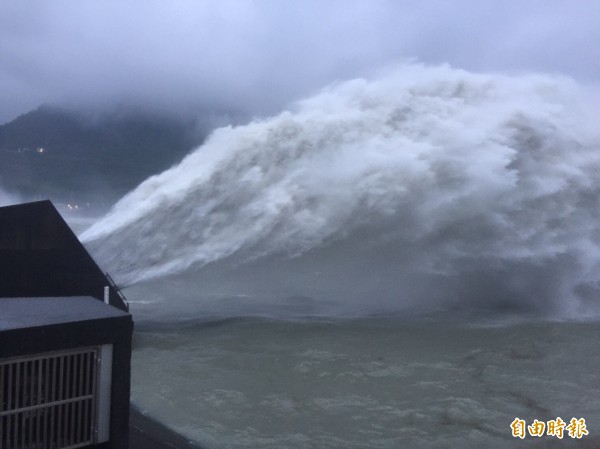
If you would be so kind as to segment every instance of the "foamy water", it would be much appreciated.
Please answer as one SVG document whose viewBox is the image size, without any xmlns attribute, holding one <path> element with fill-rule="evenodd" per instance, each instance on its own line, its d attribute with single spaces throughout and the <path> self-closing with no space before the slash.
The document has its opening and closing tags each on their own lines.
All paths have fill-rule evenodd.
<svg viewBox="0 0 600 449">
<path fill-rule="evenodd" d="M 215 287 L 215 294 L 271 294 L 264 286 L 317 300 L 333 298 L 357 308 L 369 297 L 369 308 L 388 310 L 451 307 L 516 308 L 557 316 L 598 315 L 600 187 L 600 135 L 587 90 L 568 79 L 544 75 L 510 76 L 471 73 L 450 68 L 407 65 L 374 79 L 360 79 L 336 84 L 274 117 L 216 130 L 206 142 L 175 167 L 142 183 L 81 236 L 93 254 L 123 286 L 179 273 L 211 273 L 212 278 L 227 279 Z M 253 289 L 251 280 L 260 278 L 260 288 Z"/>
<path fill-rule="evenodd" d="M 599 316 L 600 135 L 590 89 L 565 78 L 544 75 L 510 76 L 471 73 L 446 67 L 407 65 L 373 78 L 338 83 L 278 115 L 233 128 L 221 128 L 177 166 L 144 182 L 81 235 L 89 250 L 126 290 L 136 321 L 132 399 L 147 412 L 207 448 L 501 448 L 517 446 L 509 427 L 513 420 L 587 419 L 591 443 L 600 433 L 598 324 L 562 321 L 566 318 L 593 319 Z M 543 438 L 517 442 L 526 447 L 567 447 L 578 442 Z"/>
<path fill-rule="evenodd" d="M 357 320 L 305 320 L 295 321 L 236 319 L 186 326 L 179 324 L 143 329 L 135 335 L 132 398 L 139 407 L 207 449 L 273 448 L 280 449 L 330 448 L 335 449 L 462 448 L 551 447 L 564 448 L 580 442 L 591 448 L 600 434 L 600 420 L 598 371 L 600 328 L 595 324 L 557 323 L 526 323 L 510 326 L 477 326 L 437 321 L 407 321 L 382 317 Z M 551 436 L 514 439 L 509 425 L 517 417 L 528 421 L 585 418 L 589 434 L 580 441 L 565 435 L 564 441 Z"/>
</svg>

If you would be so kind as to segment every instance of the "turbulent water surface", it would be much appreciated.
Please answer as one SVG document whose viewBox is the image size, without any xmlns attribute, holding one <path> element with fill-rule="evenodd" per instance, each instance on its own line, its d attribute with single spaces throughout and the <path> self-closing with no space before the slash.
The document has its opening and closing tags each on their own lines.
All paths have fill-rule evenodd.
<svg viewBox="0 0 600 449">
<path fill-rule="evenodd" d="M 517 416 L 527 421 L 585 418 L 590 435 L 583 438 L 583 443 L 600 436 L 599 328 L 597 324 L 529 323 L 507 326 L 476 326 L 428 320 L 412 322 L 391 318 L 374 318 L 355 320 L 299 320 L 295 321 L 239 319 L 147 329 L 136 333 L 133 366 L 133 402 L 205 448 L 357 448 L 464 448 L 549 447 L 567 446 L 576 441 L 567 436 L 565 442 L 549 436 L 515 441 L 509 425 Z"/>
<path fill-rule="evenodd" d="M 600 133 L 592 89 L 565 78 L 543 75 L 511 76 L 471 73 L 446 67 L 404 66 L 377 77 L 338 83 L 274 117 L 235 127 L 221 128 L 177 166 L 144 182 L 81 235 L 89 250 L 124 288 L 132 302 L 138 328 L 135 337 L 133 399 L 143 409 L 207 448 L 502 448 L 514 445 L 509 426 L 513 419 L 586 418 L 591 438 L 600 434 L 598 332 L 600 263 Z M 518 443 L 543 447 L 564 441 L 546 437 Z"/>
</svg>

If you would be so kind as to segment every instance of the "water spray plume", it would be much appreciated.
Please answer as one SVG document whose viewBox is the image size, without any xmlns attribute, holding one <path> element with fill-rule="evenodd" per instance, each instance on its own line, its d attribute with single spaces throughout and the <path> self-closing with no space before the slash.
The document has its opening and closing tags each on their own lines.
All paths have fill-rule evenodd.
<svg viewBox="0 0 600 449">
<path fill-rule="evenodd" d="M 373 282 L 346 279 L 363 285 L 362 294 L 369 294 L 369 285 L 377 286 L 377 297 L 388 305 L 408 302 L 414 305 L 446 294 L 450 303 L 472 304 L 476 301 L 576 314 L 595 303 L 599 273 L 600 134 L 585 101 L 586 90 L 569 79 L 544 75 L 511 76 L 472 73 L 443 66 L 431 67 L 414 64 L 401 66 L 374 79 L 357 79 L 333 85 L 276 116 L 242 126 L 217 129 L 204 144 L 171 169 L 149 179 L 118 202 L 112 210 L 81 236 L 96 257 L 122 282 L 129 284 L 227 262 L 239 267 L 264 261 L 324 260 L 347 264 L 349 259 L 377 274 Z M 443 285 L 441 293 L 428 286 Z M 328 266 L 314 268 L 326 273 Z"/>
</svg>

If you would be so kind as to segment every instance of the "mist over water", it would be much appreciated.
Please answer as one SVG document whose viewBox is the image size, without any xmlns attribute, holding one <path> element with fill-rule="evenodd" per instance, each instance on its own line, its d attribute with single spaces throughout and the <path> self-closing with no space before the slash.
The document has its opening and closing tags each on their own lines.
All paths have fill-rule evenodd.
<svg viewBox="0 0 600 449">
<path fill-rule="evenodd" d="M 117 203 L 111 211 L 80 236 L 95 257 L 123 286 L 141 283 L 175 291 L 193 307 L 198 296 L 298 298 L 307 303 L 352 308 L 366 312 L 464 308 L 524 311 L 570 317 L 597 315 L 599 264 L 600 137 L 586 90 L 569 79 L 544 75 L 511 76 L 471 73 L 446 67 L 414 65 L 404 65 L 372 79 L 359 79 L 335 84 L 276 116 L 242 126 L 217 129 L 206 142 L 175 167 L 149 179 Z"/>
<path fill-rule="evenodd" d="M 0 189 L 0 207 L 16 204 L 22 201 L 20 197 L 16 194 L 7 192 L 1 188 Z"/>
</svg>

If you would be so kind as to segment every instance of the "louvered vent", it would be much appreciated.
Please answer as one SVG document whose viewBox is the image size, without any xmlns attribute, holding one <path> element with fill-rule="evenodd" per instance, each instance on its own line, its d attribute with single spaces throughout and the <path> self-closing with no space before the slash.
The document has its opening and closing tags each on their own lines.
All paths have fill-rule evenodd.
<svg viewBox="0 0 600 449">
<path fill-rule="evenodd" d="M 100 362 L 104 347 L 94 347 L 74 350 L 57 352 L 0 360 L 0 449 L 73 449 L 90 445 L 99 442 L 98 434 L 101 426 L 106 428 L 106 424 L 99 423 L 99 418 L 107 414 L 98 407 L 103 400 L 99 401 L 98 396 L 106 393 L 101 386 L 107 382 L 100 382 L 101 372 Z M 112 358 L 112 345 L 108 355 Z M 111 365 L 111 360 L 106 364 Z"/>
</svg>

